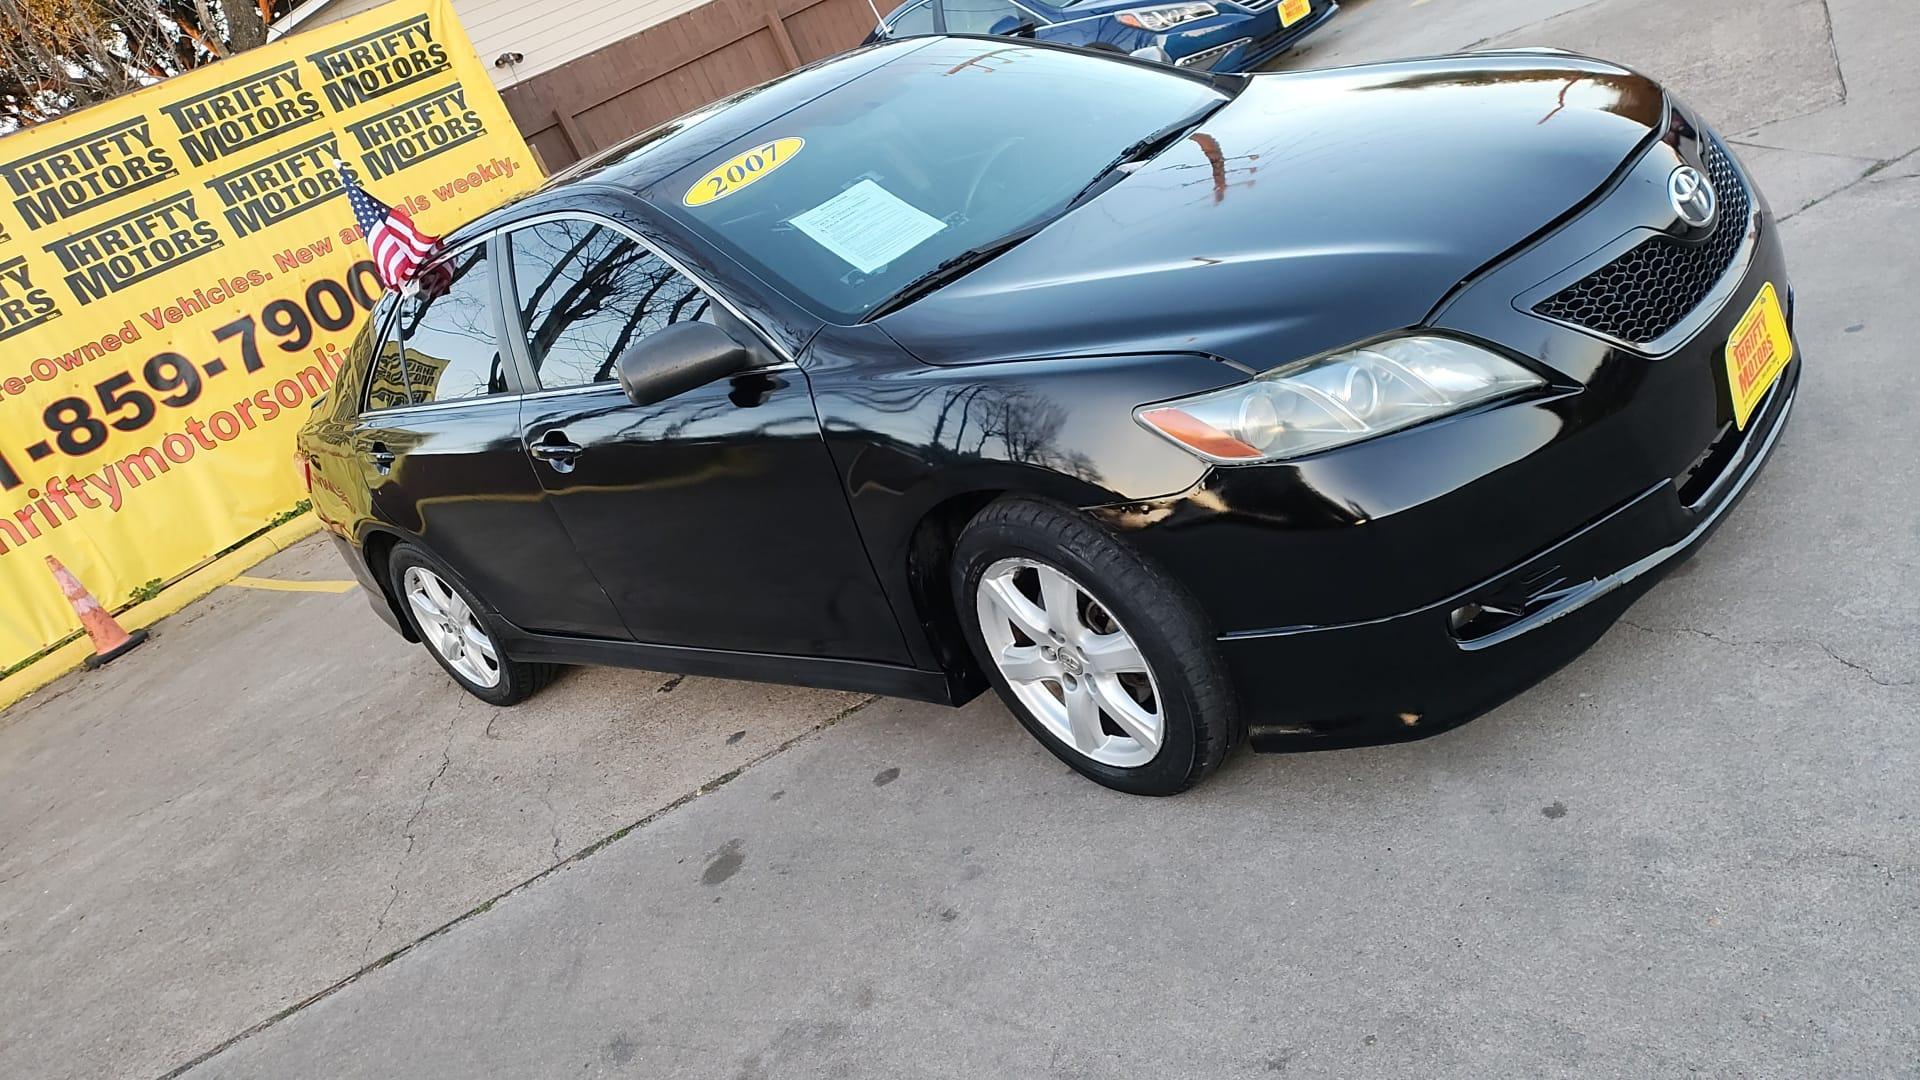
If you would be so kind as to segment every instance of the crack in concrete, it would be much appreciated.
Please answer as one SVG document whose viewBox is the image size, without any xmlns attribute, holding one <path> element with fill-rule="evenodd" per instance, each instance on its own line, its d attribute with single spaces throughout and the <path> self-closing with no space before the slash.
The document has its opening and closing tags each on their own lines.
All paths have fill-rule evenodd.
<svg viewBox="0 0 1920 1080">
<path fill-rule="evenodd" d="M 1622 617 L 1621 623 L 1645 633 L 1694 635 L 1732 648 L 1812 646 L 1821 650 L 1832 660 L 1847 668 L 1860 673 L 1876 684 L 1885 687 L 1901 687 L 1915 685 L 1916 679 L 1896 679 L 1881 675 L 1868 665 L 1853 660 L 1843 655 L 1819 639 L 1810 637 L 1779 639 L 1738 639 L 1687 626 L 1652 626 Z"/>
<path fill-rule="evenodd" d="M 336 982 L 284 1008 L 163 1074 L 158 1080 L 174 1080 L 234 1046 L 321 1001 L 462 924 L 492 909 L 498 902 L 523 891 L 570 866 L 581 863 L 617 841 L 727 784 L 747 771 L 816 736 L 880 699 L 871 694 L 739 766 L 708 782 L 508 888 L 476 906 L 369 963 Z"/>
<path fill-rule="evenodd" d="M 1881 163 L 1881 159 L 1877 159 L 1870 156 L 1847 154 L 1829 151 L 1802 149 L 1757 142 L 1743 137 L 1725 139 L 1731 144 L 1742 147 L 1794 154 L 1827 157 L 1843 160 L 1860 162 L 1870 167 Z"/>
<path fill-rule="evenodd" d="M 1910 869 L 1907 865 L 1898 863 L 1878 855 L 1839 848 L 1828 847 L 1790 853 L 1781 861 L 1782 865 L 1813 861 L 1857 861 L 1867 863 L 1869 867 L 1891 882 L 1895 868 L 1905 871 Z"/>
<path fill-rule="evenodd" d="M 1820 0 L 1825 26 L 1825 33 L 1835 76 L 1840 92 L 1840 105 L 1848 103 L 1850 93 L 1836 38 L 1830 0 Z"/>
<path fill-rule="evenodd" d="M 398 861 L 392 878 L 389 884 L 390 894 L 377 919 L 374 927 L 360 953 L 363 958 L 374 944 L 399 896 L 399 882 L 407 862 L 415 848 L 417 840 L 413 830 L 431 798 L 433 791 L 450 766 L 451 760 L 450 751 L 459 718 L 466 713 L 467 708 L 462 707 L 449 720 L 446 740 L 442 750 L 442 762 L 429 780 L 418 804 L 403 826 L 402 832 L 407 844 Z"/>
<path fill-rule="evenodd" d="M 1461 48 L 1459 52 L 1472 52 L 1496 40 L 1525 32 L 1599 5 L 1607 0 L 1591 0 L 1589 2 L 1553 15 L 1481 38 Z"/>
<path fill-rule="evenodd" d="M 1779 223 L 1785 223 L 1793 218 L 1857 187 L 1920 152 L 1920 145 L 1893 157 L 1876 160 L 1859 176 L 1841 187 L 1810 201 L 1799 208 L 1778 218 Z"/>
<path fill-rule="evenodd" d="M 560 850 L 561 841 L 560 824 L 560 816 L 552 801 L 551 796 L 558 780 L 558 758 L 550 758 L 547 783 L 540 797 L 548 812 L 552 839 L 551 852 L 554 866 L 558 864 L 563 857 Z"/>
</svg>

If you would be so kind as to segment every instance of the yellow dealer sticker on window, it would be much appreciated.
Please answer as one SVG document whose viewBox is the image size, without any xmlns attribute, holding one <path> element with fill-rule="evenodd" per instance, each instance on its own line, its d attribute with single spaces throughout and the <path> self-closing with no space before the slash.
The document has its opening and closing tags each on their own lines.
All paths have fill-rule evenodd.
<svg viewBox="0 0 1920 1080">
<path fill-rule="evenodd" d="M 777 169 L 799 153 L 806 143 L 800 137 L 784 137 L 753 147 L 723 163 L 695 182 L 683 196 L 683 204 L 689 207 L 698 207 L 721 199 L 756 182 Z"/>
</svg>

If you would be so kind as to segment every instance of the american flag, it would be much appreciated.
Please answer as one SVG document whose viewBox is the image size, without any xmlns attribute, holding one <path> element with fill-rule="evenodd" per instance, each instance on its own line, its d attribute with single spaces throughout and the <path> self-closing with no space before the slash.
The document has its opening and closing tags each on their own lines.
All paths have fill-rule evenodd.
<svg viewBox="0 0 1920 1080">
<path fill-rule="evenodd" d="M 354 173 L 344 162 L 336 159 L 334 163 L 374 262 L 380 279 L 388 288 L 398 288 L 412 278 L 419 266 L 436 248 L 440 238 L 419 231 L 406 209 L 389 207 L 369 194 L 360 186 Z"/>
</svg>

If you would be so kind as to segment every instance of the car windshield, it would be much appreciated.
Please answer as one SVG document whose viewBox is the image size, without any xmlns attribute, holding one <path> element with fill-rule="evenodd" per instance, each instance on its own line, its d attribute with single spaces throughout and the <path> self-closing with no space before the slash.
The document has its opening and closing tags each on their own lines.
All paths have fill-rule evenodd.
<svg viewBox="0 0 1920 1080">
<path fill-rule="evenodd" d="M 934 272 L 1033 231 L 1058 215 L 1124 153 L 1159 134 L 1193 125 L 1228 98 L 1203 79 L 1078 53 L 968 39 L 941 39 L 855 79 L 677 171 L 648 193 L 654 205 L 829 322 L 853 323 Z"/>
</svg>

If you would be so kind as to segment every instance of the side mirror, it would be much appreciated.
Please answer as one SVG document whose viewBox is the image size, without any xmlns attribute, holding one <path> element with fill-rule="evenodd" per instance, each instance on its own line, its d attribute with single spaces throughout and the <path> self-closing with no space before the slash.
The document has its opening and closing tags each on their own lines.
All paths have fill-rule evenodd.
<svg viewBox="0 0 1920 1080">
<path fill-rule="evenodd" d="M 672 324 L 632 345 L 617 360 L 616 369 L 620 385 L 636 405 L 651 405 L 712 382 L 743 372 L 753 366 L 752 352 L 718 327 L 705 321 Z"/>
<path fill-rule="evenodd" d="M 1003 36 L 1025 38 L 1032 38 L 1038 26 L 1030 19 L 1026 19 L 1016 15 L 1007 15 L 999 19 L 991 26 L 989 33 L 994 36 Z"/>
</svg>

